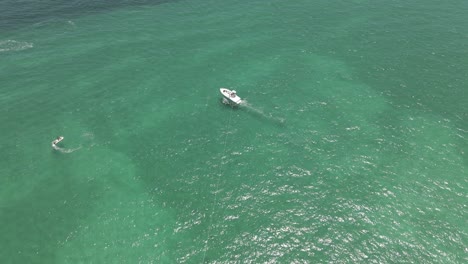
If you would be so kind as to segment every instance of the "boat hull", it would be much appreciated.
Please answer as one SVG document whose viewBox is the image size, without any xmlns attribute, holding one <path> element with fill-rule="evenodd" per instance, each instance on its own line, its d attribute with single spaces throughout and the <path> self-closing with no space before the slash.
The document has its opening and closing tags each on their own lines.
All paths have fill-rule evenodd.
<svg viewBox="0 0 468 264">
<path fill-rule="evenodd" d="M 239 96 L 232 91 L 226 88 L 220 88 L 220 91 L 223 96 L 223 103 L 227 103 L 231 105 L 237 105 L 241 104 L 242 100 Z"/>
<path fill-rule="evenodd" d="M 54 146 L 63 140 L 64 138 L 65 137 L 61 136 L 59 137 L 53 141 L 52 142 L 52 146 Z"/>
</svg>

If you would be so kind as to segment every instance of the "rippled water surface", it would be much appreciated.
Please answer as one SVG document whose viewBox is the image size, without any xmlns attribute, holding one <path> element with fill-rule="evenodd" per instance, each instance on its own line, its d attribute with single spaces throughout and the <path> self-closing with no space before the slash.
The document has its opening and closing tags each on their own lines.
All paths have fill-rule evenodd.
<svg viewBox="0 0 468 264">
<path fill-rule="evenodd" d="M 0 207 L 0 263 L 433 263 L 467 263 L 467 208 L 468 66 L 467 62 L 468 4 L 464 1 L 278 1 L 186 1 L 70 1 L 60 4 L 55 1 L 3 1 L 0 5 Z M 235 109 L 222 104 L 218 87 L 234 88 L 245 102 Z M 54 150 L 50 142 L 58 136 L 66 137 Z"/>
</svg>

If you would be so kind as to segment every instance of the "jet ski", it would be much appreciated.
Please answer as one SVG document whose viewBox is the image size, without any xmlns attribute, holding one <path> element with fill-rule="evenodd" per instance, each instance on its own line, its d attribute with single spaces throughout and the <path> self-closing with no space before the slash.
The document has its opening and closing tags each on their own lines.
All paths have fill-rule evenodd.
<svg viewBox="0 0 468 264">
<path fill-rule="evenodd" d="M 242 100 L 241 99 L 237 94 L 235 90 L 230 90 L 226 88 L 220 88 L 220 91 L 223 96 L 223 103 L 233 105 L 231 106 L 236 106 L 240 104 L 241 104 Z"/>
<path fill-rule="evenodd" d="M 54 141 L 53 139 L 52 144 L 53 147 L 64 139 L 64 137 L 62 136 L 57 137 Z"/>
</svg>

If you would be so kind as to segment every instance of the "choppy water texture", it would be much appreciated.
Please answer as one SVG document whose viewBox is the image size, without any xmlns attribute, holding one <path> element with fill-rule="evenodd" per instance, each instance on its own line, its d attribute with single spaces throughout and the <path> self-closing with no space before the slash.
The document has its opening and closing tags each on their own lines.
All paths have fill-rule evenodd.
<svg viewBox="0 0 468 264">
<path fill-rule="evenodd" d="M 321 1 L 209 1 L 66 1 L 5 1 L 0 3 L 0 224 L 0 263 L 467 263 L 467 228 L 468 46 L 468 5 L 466 1 Z M 234 88 L 247 101 L 237 109 L 222 105 L 218 87 Z M 66 137 L 57 150 L 51 149 L 51 141 L 59 135 Z"/>
</svg>

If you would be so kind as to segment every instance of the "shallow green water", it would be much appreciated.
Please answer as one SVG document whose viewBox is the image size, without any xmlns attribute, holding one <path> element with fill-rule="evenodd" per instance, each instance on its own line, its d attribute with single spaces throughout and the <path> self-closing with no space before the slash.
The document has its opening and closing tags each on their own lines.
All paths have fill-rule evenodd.
<svg viewBox="0 0 468 264">
<path fill-rule="evenodd" d="M 462 263 L 468 261 L 466 216 L 468 109 L 467 4 L 462 1 L 412 1 L 165 1 L 113 2 L 73 1 L 60 5 L 53 2 L 5 1 L 0 6 L 0 103 L 0 234 L 0 258 L 2 263 L 407 263 Z M 218 87 L 234 88 L 247 102 L 236 109 L 222 105 Z M 59 134 L 66 138 L 55 151 L 49 144 Z"/>
</svg>

